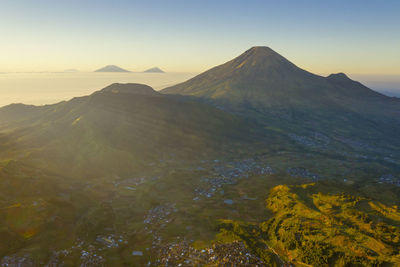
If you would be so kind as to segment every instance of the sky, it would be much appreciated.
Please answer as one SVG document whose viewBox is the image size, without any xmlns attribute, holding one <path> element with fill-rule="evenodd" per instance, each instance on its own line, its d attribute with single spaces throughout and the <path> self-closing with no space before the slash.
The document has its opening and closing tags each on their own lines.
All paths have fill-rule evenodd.
<svg viewBox="0 0 400 267">
<path fill-rule="evenodd" d="M 0 0 L 0 72 L 39 71 L 62 71 L 66 69 L 89 71 L 111 64 L 134 71 L 139 71 L 156 66 L 170 72 L 200 72 L 234 58 L 252 46 L 267 45 L 299 66 L 317 74 L 326 74 L 339 72 L 368 75 L 400 75 L 400 1 L 396 0 L 350 0 L 342 1 L 282 0 L 278 1 L 262 0 L 201 0 L 196 1 L 184 0 L 125 1 L 121 0 Z"/>
</svg>

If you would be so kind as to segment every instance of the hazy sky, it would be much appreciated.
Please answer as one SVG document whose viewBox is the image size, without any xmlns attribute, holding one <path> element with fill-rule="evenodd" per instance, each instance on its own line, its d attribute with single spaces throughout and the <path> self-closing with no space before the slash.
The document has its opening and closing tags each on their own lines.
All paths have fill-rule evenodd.
<svg viewBox="0 0 400 267">
<path fill-rule="evenodd" d="M 255 45 L 267 45 L 299 66 L 316 73 L 324 74 L 341 71 L 356 74 L 400 74 L 400 0 L 373 1 L 365 0 L 327 1 L 295 0 L 291 1 L 243 0 L 197 0 L 122 1 L 112 0 L 0 0 L 0 71 L 59 71 L 72 68 L 89 71 L 109 64 L 114 64 L 133 71 L 139 71 L 156 65 L 167 71 L 199 72 L 229 60 Z"/>
</svg>

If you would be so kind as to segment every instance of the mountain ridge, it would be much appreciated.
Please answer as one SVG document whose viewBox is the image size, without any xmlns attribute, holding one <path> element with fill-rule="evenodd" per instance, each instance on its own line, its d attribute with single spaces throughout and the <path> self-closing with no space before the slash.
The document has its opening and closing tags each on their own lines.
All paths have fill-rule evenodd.
<svg viewBox="0 0 400 267">
<path fill-rule="evenodd" d="M 255 125 L 246 122 L 241 118 L 211 106 L 180 97 L 173 97 L 159 93 L 149 86 L 141 84 L 126 84 L 114 83 L 88 96 L 79 97 L 56 104 L 44 106 L 11 105 L 0 109 L 0 119 L 4 118 L 0 128 L 4 140 L 14 140 L 7 149 L 13 154 L 19 151 L 36 151 L 27 157 L 21 157 L 19 161 L 30 162 L 43 160 L 47 165 L 47 169 L 61 170 L 65 173 L 73 173 L 77 176 L 91 172 L 95 173 L 102 168 L 102 172 L 112 171 L 122 173 L 132 169 L 135 165 L 129 166 L 133 158 L 138 162 L 164 156 L 170 153 L 180 158 L 188 158 L 188 150 L 197 152 L 189 153 L 193 158 L 200 157 L 203 153 L 210 154 L 226 153 L 236 146 L 253 143 L 251 136 L 259 138 L 266 133 L 254 131 Z M 74 167 L 64 169 L 62 161 L 66 157 L 75 162 Z M 95 150 L 100 155 L 86 158 L 85 154 Z M 25 141 L 20 142 L 13 139 L 19 136 Z M 69 144 L 68 148 L 63 147 L 65 143 Z M 119 159 L 118 163 L 112 158 Z M 55 165 L 50 168 L 51 162 Z"/>
<path fill-rule="evenodd" d="M 120 93 L 124 93 L 142 95 L 147 95 L 160 96 L 161 94 L 153 89 L 153 88 L 149 86 L 144 84 L 134 83 L 114 83 L 94 93 L 105 92 Z"/>
</svg>

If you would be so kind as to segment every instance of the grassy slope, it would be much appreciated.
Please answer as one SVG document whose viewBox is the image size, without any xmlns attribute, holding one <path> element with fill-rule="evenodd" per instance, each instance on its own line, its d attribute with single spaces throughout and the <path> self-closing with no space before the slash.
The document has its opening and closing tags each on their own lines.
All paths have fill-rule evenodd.
<svg viewBox="0 0 400 267">
<path fill-rule="evenodd" d="M 142 164 L 164 158 L 195 159 L 220 154 L 237 152 L 251 145 L 270 142 L 277 138 L 276 134 L 260 131 L 257 125 L 249 123 L 239 117 L 199 103 L 187 101 L 161 95 L 153 91 L 149 94 L 124 92 L 122 86 L 117 86 L 118 92 L 112 92 L 109 87 L 88 97 L 77 98 L 67 102 L 41 108 L 29 108 L 24 106 L 10 107 L 0 110 L 0 115 L 9 118 L 1 136 L 3 140 L 1 153 L 4 160 L 13 159 L 23 160 L 39 167 L 66 175 L 94 176 L 112 172 L 126 175 Z"/>
<path fill-rule="evenodd" d="M 341 188 L 338 194 L 334 194 L 335 189 L 330 186 L 328 195 L 319 191 L 327 191 L 323 184 L 303 184 L 305 185 L 292 186 L 280 185 L 273 188 L 266 199 L 266 205 L 274 214 L 272 218 L 262 223 L 258 224 L 225 220 L 221 222 L 221 233 L 220 239 L 224 240 L 230 236 L 234 239 L 244 240 L 253 251 L 259 251 L 261 247 L 267 245 L 287 261 L 300 266 L 346 266 L 350 264 L 354 266 L 376 266 L 385 263 L 396 267 L 400 262 L 399 246 L 400 242 L 399 213 L 397 206 L 387 206 L 374 200 L 363 197 L 357 197 L 343 193 Z"/>
</svg>

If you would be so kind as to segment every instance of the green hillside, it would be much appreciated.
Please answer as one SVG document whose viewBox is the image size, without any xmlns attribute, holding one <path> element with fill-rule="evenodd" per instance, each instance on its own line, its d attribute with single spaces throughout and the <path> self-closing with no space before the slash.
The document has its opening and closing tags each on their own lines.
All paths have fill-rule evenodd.
<svg viewBox="0 0 400 267">
<path fill-rule="evenodd" d="M 86 175 L 93 176 L 111 173 L 125 174 L 133 171 L 138 167 L 160 159 L 178 160 L 211 157 L 236 151 L 266 140 L 275 135 L 257 129 L 257 125 L 249 123 L 239 117 L 203 104 L 162 95 L 145 85 L 127 84 L 114 84 L 89 96 L 77 98 L 51 106 L 37 107 L 14 105 L 0 109 L 0 115 L 8 118 L 3 120 L 5 129 L 2 134 L 4 148 L 1 153 L 4 159 L 15 159 L 65 175 Z"/>
<path fill-rule="evenodd" d="M 335 194 L 336 188 L 327 188 L 321 185 L 309 184 L 293 186 L 282 185 L 272 188 L 266 201 L 266 207 L 274 213 L 273 217 L 267 221 L 258 224 L 225 220 L 220 223 L 221 232 L 219 236 L 220 240 L 238 240 L 243 242 L 261 258 L 268 249 L 270 254 L 266 254 L 269 258 L 272 251 L 280 256 L 283 261 L 291 263 L 297 266 L 398 266 L 400 262 L 399 248 L 400 244 L 400 214 L 397 206 L 388 206 L 364 197 L 356 197 L 342 192 Z M 327 190 L 332 193 L 320 193 Z"/>
</svg>

